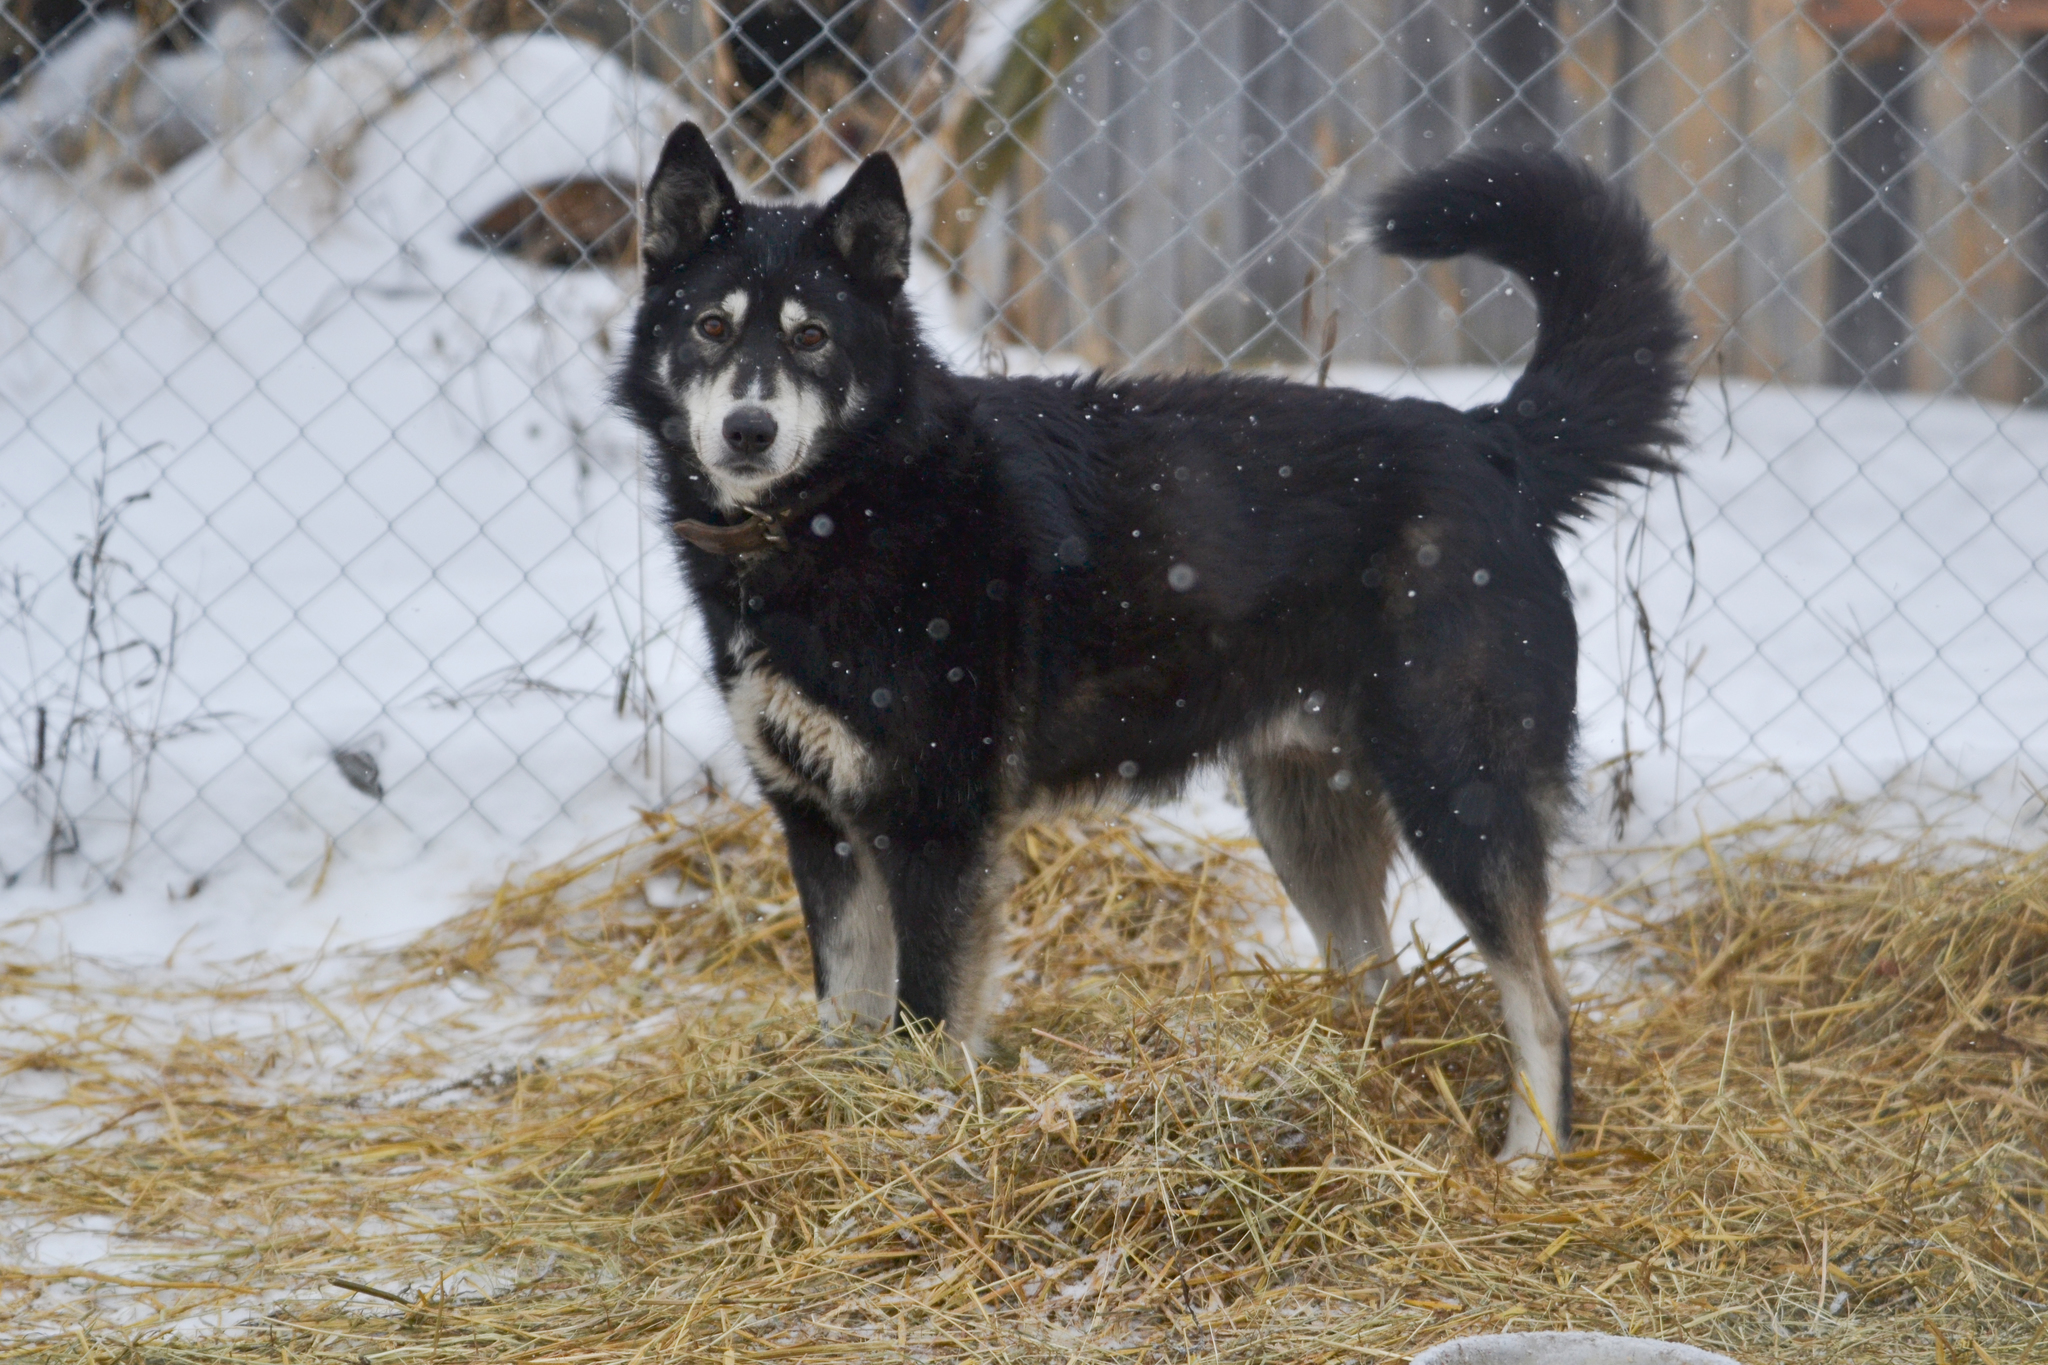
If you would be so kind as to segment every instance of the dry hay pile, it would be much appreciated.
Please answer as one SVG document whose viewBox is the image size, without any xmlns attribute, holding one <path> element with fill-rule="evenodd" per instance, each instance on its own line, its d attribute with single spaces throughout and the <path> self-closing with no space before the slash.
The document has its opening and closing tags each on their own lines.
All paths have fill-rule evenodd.
<svg viewBox="0 0 2048 1365">
<path fill-rule="evenodd" d="M 10 1216 L 95 1214 L 192 1249 L 114 1280 L 139 1320 L 119 1328 L 50 1310 L 50 1282 L 0 1271 L 1 1357 L 125 1360 L 557 1361 L 1395 1359 L 1475 1331 L 1567 1326 L 1668 1336 L 1759 1361 L 2022 1362 L 2048 1357 L 2048 885 L 2042 854 L 1991 853 L 1970 864 L 1819 865 L 1770 854 L 1714 858 L 1690 895 L 1625 934 L 1627 996 L 1593 1003 L 1578 1032 L 1583 1116 L 1578 1151 L 1528 1182 L 1486 1159 L 1505 1109 L 1491 990 L 1452 958 L 1435 958 L 1375 1010 L 1334 1008 L 1330 981 L 1237 959 L 1249 906 L 1275 893 L 1234 847 L 1154 845 L 1120 824 L 1043 826 L 1024 835 L 1012 996 L 996 1021 L 997 1056 L 969 1070 L 908 1042 L 829 1046 L 810 1023 L 807 955 L 778 843 L 763 813 L 726 806 L 684 826 L 665 816 L 606 856 L 536 876 L 411 949 L 376 989 L 400 993 L 454 978 L 544 980 L 552 1010 L 613 1040 L 597 1054 L 404 1091 L 433 1046 L 368 1060 L 349 1093 L 246 1098 L 256 1056 L 189 1043 L 146 1093 L 94 1090 L 113 1121 L 127 1104 L 158 1103 L 164 1119 L 9 1163 Z M 170 1333 L 161 1325 L 225 1303 L 238 1332 Z"/>
</svg>

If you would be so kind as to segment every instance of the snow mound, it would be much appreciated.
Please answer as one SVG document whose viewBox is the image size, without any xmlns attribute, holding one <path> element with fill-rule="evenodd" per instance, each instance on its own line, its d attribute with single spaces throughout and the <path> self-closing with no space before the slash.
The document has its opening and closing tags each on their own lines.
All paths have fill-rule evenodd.
<svg viewBox="0 0 2048 1365">
<path fill-rule="evenodd" d="M 193 873 L 243 866 L 268 884 L 333 863 L 404 867 L 436 836 L 462 846 L 466 881 L 597 789 L 606 824 L 629 802 L 657 801 L 724 741 L 689 698 L 702 685 L 682 603 L 643 509 L 632 433 L 605 406 L 604 384 L 631 281 L 598 272 L 545 272 L 459 245 L 461 224 L 525 182 L 593 171 L 636 183 L 684 107 L 666 90 L 585 45 L 553 35 L 490 41 L 368 40 L 307 68 L 248 125 L 140 188 L 19 164 L 0 172 L 0 447 L 7 451 L 0 565 L 10 576 L 13 613 L 0 626 L 0 747 L 26 780 L 0 800 L 0 878 L 189 891 Z M 370 755 L 384 799 L 347 780 L 335 752 Z"/>
</svg>

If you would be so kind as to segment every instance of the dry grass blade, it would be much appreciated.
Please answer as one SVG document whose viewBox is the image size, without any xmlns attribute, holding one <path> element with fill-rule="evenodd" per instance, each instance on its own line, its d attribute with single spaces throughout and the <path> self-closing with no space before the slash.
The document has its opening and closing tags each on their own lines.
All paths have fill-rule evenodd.
<svg viewBox="0 0 2048 1365">
<path fill-rule="evenodd" d="M 1589 1007 L 1579 1032 L 1584 1123 L 1579 1149 L 1534 1183 L 1506 1177 L 1485 1157 L 1505 1108 L 1490 989 L 1447 953 L 1370 1009 L 1319 973 L 1269 969 L 1242 957 L 1253 915 L 1276 893 L 1242 848 L 1151 839 L 1120 823 L 1039 825 L 1020 834 L 1011 984 L 990 1058 L 969 1065 L 919 1039 L 852 1043 L 817 1035 L 800 918 L 771 822 L 761 811 L 718 803 L 686 819 L 650 814 L 635 837 L 514 884 L 366 977 L 361 999 L 539 982 L 544 1013 L 595 1043 L 432 1087 L 431 1045 L 366 1057 L 344 1093 L 303 1088 L 252 1098 L 249 1056 L 197 1047 L 157 1058 L 152 1087 L 87 1075 L 88 1045 L 47 1050 L 81 1108 L 116 1122 L 15 1165 L 10 1217 L 115 1223 L 149 1248 L 134 1274 L 0 1271 L 15 1356 L 72 1359 L 822 1360 L 1393 1359 L 1471 1331 L 1572 1326 L 1683 1338 L 1751 1361 L 2038 1360 L 2048 1326 L 2048 881 L 2040 854 L 1848 866 L 1735 854 L 1625 941 L 1637 987 Z M 191 1327 L 205 1311 L 224 1313 L 227 1331 Z"/>
</svg>

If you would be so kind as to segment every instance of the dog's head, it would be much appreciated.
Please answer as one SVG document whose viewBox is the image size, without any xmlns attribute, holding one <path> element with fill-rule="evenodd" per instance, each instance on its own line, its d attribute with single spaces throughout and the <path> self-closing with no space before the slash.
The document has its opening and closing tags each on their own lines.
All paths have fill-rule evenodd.
<svg viewBox="0 0 2048 1365">
<path fill-rule="evenodd" d="M 841 191 L 822 207 L 742 204 L 700 129 L 686 122 L 671 133 L 647 190 L 643 236 L 644 292 L 625 389 L 636 418 L 666 445 L 701 468 L 716 502 L 729 508 L 753 504 L 824 457 L 836 436 L 858 427 L 895 383 L 897 335 L 912 324 L 900 295 L 910 267 L 911 220 L 896 167 L 886 154 L 864 160 Z"/>
</svg>

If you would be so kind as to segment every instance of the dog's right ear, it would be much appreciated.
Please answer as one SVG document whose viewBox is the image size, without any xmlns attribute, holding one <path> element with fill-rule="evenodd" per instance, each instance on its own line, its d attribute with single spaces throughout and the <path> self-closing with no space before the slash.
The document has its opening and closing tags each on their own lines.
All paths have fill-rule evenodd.
<svg viewBox="0 0 2048 1365">
<path fill-rule="evenodd" d="M 647 190 L 642 255 L 646 278 L 668 274 L 703 249 L 716 235 L 736 228 L 741 203 L 703 132 L 692 122 L 683 122 L 669 135 Z"/>
</svg>

